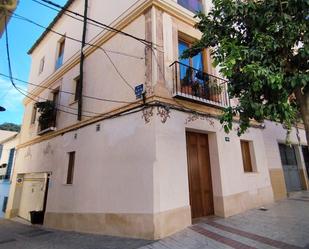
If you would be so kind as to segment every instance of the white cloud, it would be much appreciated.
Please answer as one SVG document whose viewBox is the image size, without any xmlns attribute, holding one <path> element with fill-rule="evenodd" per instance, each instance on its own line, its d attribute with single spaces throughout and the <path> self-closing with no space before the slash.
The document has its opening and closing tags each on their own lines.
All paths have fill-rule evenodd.
<svg viewBox="0 0 309 249">
<path fill-rule="evenodd" d="M 12 112 L 16 111 L 17 113 L 22 107 L 22 100 L 23 100 L 25 96 L 23 95 L 14 88 L 9 80 L 1 78 L 0 79 L 0 105 L 4 107 Z M 25 90 L 28 88 L 24 85 L 20 85 L 18 84 L 17 86 L 22 89 Z"/>
</svg>

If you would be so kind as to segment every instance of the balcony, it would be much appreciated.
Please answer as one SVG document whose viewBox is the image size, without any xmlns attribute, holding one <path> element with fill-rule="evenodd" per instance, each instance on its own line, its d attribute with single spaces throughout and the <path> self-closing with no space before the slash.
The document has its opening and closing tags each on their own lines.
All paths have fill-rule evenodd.
<svg viewBox="0 0 309 249">
<path fill-rule="evenodd" d="M 36 103 L 36 107 L 38 108 L 38 112 L 41 114 L 38 120 L 39 121 L 38 130 L 38 135 L 42 135 L 48 132 L 56 130 L 56 125 L 57 109 L 54 101 L 43 101 L 45 102 L 40 102 Z"/>
<path fill-rule="evenodd" d="M 194 13 L 201 12 L 203 12 L 203 5 L 201 0 L 177 0 L 178 4 L 189 10 Z"/>
<path fill-rule="evenodd" d="M 230 103 L 229 100 L 227 88 L 227 81 L 221 78 L 217 77 L 196 69 L 177 61 L 176 61 L 170 66 L 173 70 L 173 93 L 175 98 L 179 98 L 210 105 L 223 108 L 228 107 Z"/>
</svg>

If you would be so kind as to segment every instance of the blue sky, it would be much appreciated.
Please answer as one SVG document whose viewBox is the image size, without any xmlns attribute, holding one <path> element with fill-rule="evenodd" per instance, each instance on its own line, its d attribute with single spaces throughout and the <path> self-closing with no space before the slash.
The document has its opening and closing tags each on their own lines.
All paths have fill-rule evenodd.
<svg viewBox="0 0 309 249">
<path fill-rule="evenodd" d="M 29 49 L 44 30 L 31 24 L 15 18 L 11 18 L 8 27 L 10 41 L 10 51 L 13 75 L 14 77 L 28 81 L 31 60 L 27 53 Z M 0 112 L 0 123 L 9 122 L 20 124 L 22 123 L 23 113 L 23 108 L 22 101 L 24 96 L 17 92 L 11 85 L 8 79 L 0 76 L 0 105 L 6 108 L 6 112 Z M 38 4 L 31 0 L 20 0 L 18 7 L 15 12 L 32 20 L 46 26 L 50 23 L 57 13 L 53 10 L 47 8 Z M 5 45 L 5 34 L 3 34 L 0 40 L 0 73 L 6 74 L 8 75 L 7 59 Z M 55 0 L 53 1 L 64 6 L 66 0 Z M 14 82 L 19 86 L 25 89 L 28 85 Z"/>
</svg>

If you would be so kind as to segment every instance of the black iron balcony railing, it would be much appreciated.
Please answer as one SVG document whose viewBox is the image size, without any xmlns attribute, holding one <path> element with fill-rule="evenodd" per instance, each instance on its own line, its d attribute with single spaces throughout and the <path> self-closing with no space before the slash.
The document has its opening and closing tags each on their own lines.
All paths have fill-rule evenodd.
<svg viewBox="0 0 309 249">
<path fill-rule="evenodd" d="M 213 75 L 204 72 L 177 61 L 176 61 L 169 67 L 172 67 L 174 75 L 174 81 L 173 86 L 174 96 L 176 97 L 188 99 L 194 101 L 202 102 L 207 104 L 214 105 L 221 107 L 225 107 L 229 106 L 229 99 L 227 89 L 227 81 L 223 79 Z"/>
<path fill-rule="evenodd" d="M 41 135 L 47 132 L 55 130 L 56 124 L 57 114 L 57 110 L 56 105 L 54 101 L 43 101 L 45 102 L 40 102 L 36 103 L 36 107 L 37 107 L 40 114 L 41 114 L 38 120 L 39 121 L 38 130 L 38 135 Z"/>
<path fill-rule="evenodd" d="M 56 125 L 56 111 L 51 118 L 50 120 L 44 122 L 40 122 L 39 125 L 38 133 L 45 133 L 43 132 L 51 129 L 54 129 Z"/>
</svg>

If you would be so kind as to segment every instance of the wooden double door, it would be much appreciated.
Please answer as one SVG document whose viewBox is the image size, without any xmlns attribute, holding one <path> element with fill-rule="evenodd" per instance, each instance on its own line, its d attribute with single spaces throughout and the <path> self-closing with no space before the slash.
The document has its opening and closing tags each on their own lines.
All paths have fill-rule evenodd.
<svg viewBox="0 0 309 249">
<path fill-rule="evenodd" d="M 186 132 L 187 148 L 188 169 L 189 179 L 189 183 L 190 201 L 192 218 L 197 218 L 212 215 L 214 214 L 213 194 L 211 172 L 209 150 L 209 143 L 207 134 L 203 134 L 192 132 Z"/>
</svg>

